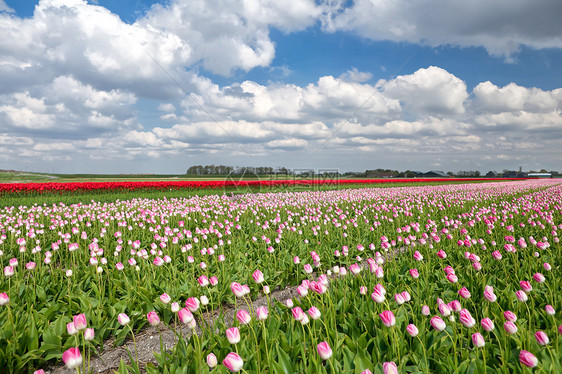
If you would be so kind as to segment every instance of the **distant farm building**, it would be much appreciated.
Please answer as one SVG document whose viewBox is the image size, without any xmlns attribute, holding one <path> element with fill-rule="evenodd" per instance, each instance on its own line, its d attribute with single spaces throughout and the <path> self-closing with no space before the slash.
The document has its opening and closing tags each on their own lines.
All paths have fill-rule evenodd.
<svg viewBox="0 0 562 374">
<path fill-rule="evenodd" d="M 552 174 L 550 173 L 529 173 L 526 175 L 530 178 L 552 178 Z"/>
</svg>

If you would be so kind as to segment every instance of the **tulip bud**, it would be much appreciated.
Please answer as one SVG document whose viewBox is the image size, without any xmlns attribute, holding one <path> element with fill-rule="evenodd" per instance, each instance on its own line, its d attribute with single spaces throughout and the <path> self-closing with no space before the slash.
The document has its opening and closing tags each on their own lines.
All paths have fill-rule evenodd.
<svg viewBox="0 0 562 374">
<path fill-rule="evenodd" d="M 332 350 L 328 343 L 325 341 L 323 342 L 322 342 L 317 345 L 317 349 L 320 356 L 323 360 L 328 360 L 332 355 Z"/>
</svg>

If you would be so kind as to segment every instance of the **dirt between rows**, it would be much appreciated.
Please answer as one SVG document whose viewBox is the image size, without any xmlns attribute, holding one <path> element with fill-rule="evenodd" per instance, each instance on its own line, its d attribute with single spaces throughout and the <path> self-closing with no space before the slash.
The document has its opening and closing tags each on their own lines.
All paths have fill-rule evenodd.
<svg viewBox="0 0 562 374">
<path fill-rule="evenodd" d="M 123 346 L 115 347 L 113 338 L 104 342 L 102 354 L 98 356 L 91 357 L 89 370 L 94 373 L 100 374 L 107 374 L 112 373 L 117 370 L 122 359 L 125 363 L 129 363 L 129 356 L 127 348 L 135 358 L 135 347 L 133 341 L 129 338 Z M 143 372 L 146 364 L 150 363 L 157 364 L 153 352 L 160 353 L 160 335 L 157 327 L 148 326 L 135 335 L 137 349 L 140 367 Z M 176 334 L 172 329 L 172 327 L 161 324 L 160 329 L 162 336 L 163 345 L 166 350 L 170 350 L 174 345 L 177 340 Z M 232 304 L 226 304 L 222 306 L 225 322 L 228 325 L 233 323 L 237 311 L 243 309 L 249 312 L 248 307 L 245 303 L 240 303 L 236 310 Z M 269 296 L 283 303 L 286 299 L 298 297 L 296 290 L 296 286 L 274 291 Z M 194 330 L 198 335 L 201 335 L 201 330 L 199 326 L 203 317 L 206 324 L 211 324 L 219 315 L 219 310 L 215 310 L 202 314 L 194 314 L 197 320 L 198 324 Z M 43 369 L 48 374 L 76 374 L 75 370 L 68 369 L 63 363 Z M 267 300 L 265 296 L 261 296 L 252 302 L 252 307 L 255 311 L 256 307 L 267 306 Z M 182 336 L 189 337 L 193 331 L 183 325 L 182 330 Z M 84 360 L 87 360 L 83 352 L 81 352 Z"/>
<path fill-rule="evenodd" d="M 104 342 L 102 355 L 91 357 L 89 370 L 96 374 L 110 374 L 117 370 L 122 359 L 126 364 L 130 363 L 127 348 L 134 358 L 135 352 L 134 342 L 130 338 L 121 346 L 113 347 L 115 339 L 111 338 Z M 140 371 L 145 372 L 145 368 L 148 363 L 157 364 L 153 352 L 160 353 L 160 338 L 158 327 L 148 326 L 135 335 Z M 280 290 L 274 290 L 269 296 L 283 303 L 288 299 L 300 298 L 296 290 L 297 285 Z M 243 309 L 249 312 L 248 307 L 245 303 L 240 303 L 236 310 L 232 304 L 223 304 L 224 321 L 226 325 L 232 325 L 237 311 Z M 164 348 L 169 351 L 174 345 L 177 338 L 175 332 L 168 326 L 161 324 L 160 328 Z M 201 314 L 194 314 L 198 323 L 194 331 L 200 336 L 202 331 L 199 326 L 202 318 L 208 326 L 219 317 L 219 310 L 214 310 Z M 70 370 L 60 363 L 44 369 L 47 374 L 75 374 L 75 370 Z M 382 254 L 385 262 L 408 250 L 408 247 L 399 247 Z M 251 302 L 253 310 L 262 306 L 267 306 L 267 300 L 265 296 L 261 296 Z M 189 337 L 193 331 L 184 326 L 181 330 L 184 337 Z M 368 270 L 368 263 L 364 259 L 361 263 L 362 271 Z M 310 279 L 317 279 L 319 274 L 313 273 L 309 275 Z M 329 277 L 330 282 L 340 276 L 333 274 Z M 81 352 L 85 361 L 85 352 Z"/>
</svg>

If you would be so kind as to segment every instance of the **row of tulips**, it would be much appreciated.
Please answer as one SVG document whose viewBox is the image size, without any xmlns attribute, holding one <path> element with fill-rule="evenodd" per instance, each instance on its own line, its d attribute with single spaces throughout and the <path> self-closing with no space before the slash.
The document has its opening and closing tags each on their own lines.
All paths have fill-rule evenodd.
<svg viewBox="0 0 562 374">
<path fill-rule="evenodd" d="M 57 182 L 33 183 L 0 183 L 0 194 L 9 194 L 26 192 L 45 193 L 45 192 L 108 191 L 160 190 L 181 189 L 216 189 L 240 187 L 248 187 L 252 188 L 269 187 L 309 186 L 332 185 L 357 185 L 407 183 L 452 182 L 467 182 L 482 181 L 482 178 L 413 178 L 407 179 L 398 178 L 394 179 L 318 179 L 312 180 L 298 179 L 276 180 L 236 180 L 232 179 L 208 181 L 137 181 L 115 182 L 67 182 L 63 183 Z M 487 178 L 486 181 L 511 180 L 521 180 L 506 178 Z"/>
<path fill-rule="evenodd" d="M 108 204 L 9 207 L 0 211 L 0 259 L 5 273 L 0 282 L 0 364 L 12 371 L 31 371 L 60 358 L 70 369 L 87 370 L 90 355 L 111 335 L 119 345 L 146 325 L 169 326 L 178 333 L 175 348 L 155 355 L 158 364 L 145 367 L 148 372 L 338 372 L 521 372 L 529 366 L 544 372 L 561 372 L 560 267 L 561 251 L 558 238 L 562 206 L 562 188 L 553 181 L 539 180 L 518 182 L 272 194 L 248 194 L 234 200 L 226 196 L 208 196 L 156 201 L 142 198 Z M 270 289 L 296 286 L 298 298 L 279 301 L 270 298 Z M 135 351 L 118 371 L 140 372 L 139 359 Z M 235 305 L 237 319 L 232 323 L 221 312 L 225 302 Z M 211 323 L 202 317 L 211 309 L 218 309 L 221 317 Z M 268 306 L 254 308 L 251 300 L 263 294 Z M 197 332 L 185 339 L 182 326 Z"/>
</svg>

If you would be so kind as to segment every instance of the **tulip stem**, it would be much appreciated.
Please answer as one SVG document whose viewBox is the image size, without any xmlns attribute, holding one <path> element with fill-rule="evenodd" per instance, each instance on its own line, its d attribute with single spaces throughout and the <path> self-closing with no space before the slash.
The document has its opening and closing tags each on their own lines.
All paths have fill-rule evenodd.
<svg viewBox="0 0 562 374">
<path fill-rule="evenodd" d="M 128 323 L 127 326 L 129 329 L 131 333 L 134 345 L 135 350 L 135 354 L 137 366 L 138 369 L 139 363 L 138 354 L 136 342 L 134 334 L 132 329 L 130 325 Z"/>
<path fill-rule="evenodd" d="M 429 369 L 427 359 L 425 346 L 419 336 L 420 335 L 416 335 L 417 339 L 419 340 L 423 350 L 425 366 L 425 370 L 427 374 L 429 374 Z"/>
</svg>

